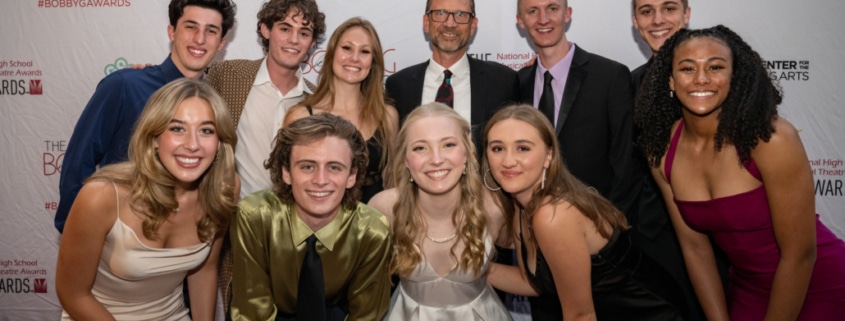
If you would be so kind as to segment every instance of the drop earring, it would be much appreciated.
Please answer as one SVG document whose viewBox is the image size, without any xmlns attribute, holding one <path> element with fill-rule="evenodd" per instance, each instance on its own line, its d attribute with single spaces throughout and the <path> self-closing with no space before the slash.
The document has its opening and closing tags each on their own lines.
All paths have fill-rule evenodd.
<svg viewBox="0 0 845 321">
<path fill-rule="evenodd" d="M 674 98 L 674 91 L 670 90 L 669 94 L 670 98 Z"/>
<path fill-rule="evenodd" d="M 546 168 L 543 169 L 541 185 L 541 190 L 544 189 L 546 178 Z"/>
</svg>

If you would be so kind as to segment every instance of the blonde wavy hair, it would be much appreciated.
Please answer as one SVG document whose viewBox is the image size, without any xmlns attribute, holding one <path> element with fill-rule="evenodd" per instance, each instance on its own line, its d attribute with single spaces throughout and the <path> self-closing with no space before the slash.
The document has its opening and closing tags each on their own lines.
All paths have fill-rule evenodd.
<svg viewBox="0 0 845 321">
<path fill-rule="evenodd" d="M 214 115 L 214 123 L 219 142 L 215 161 L 198 180 L 198 201 L 204 213 L 203 217 L 197 224 L 198 238 L 205 242 L 213 238 L 217 233 L 224 232 L 236 207 L 237 194 L 234 188 L 235 176 L 234 153 L 237 137 L 226 104 L 213 88 L 199 81 L 183 77 L 167 84 L 155 92 L 150 98 L 138 120 L 130 142 L 128 161 L 103 168 L 92 175 L 89 179 L 105 179 L 130 188 L 131 209 L 145 217 L 142 225 L 144 236 L 150 239 L 157 239 L 159 227 L 166 221 L 173 209 L 180 207 L 174 195 L 175 178 L 162 164 L 156 154 L 155 142 L 158 136 L 164 132 L 183 101 L 192 97 L 197 97 L 208 102 Z"/>
<path fill-rule="evenodd" d="M 471 128 L 468 122 L 451 108 L 439 103 L 430 103 L 416 108 L 408 115 L 398 135 L 397 156 L 390 162 L 394 175 L 394 181 L 399 197 L 393 208 L 394 215 L 393 228 L 393 255 L 389 271 L 404 276 L 409 275 L 421 263 L 422 255 L 415 245 L 426 225 L 417 203 L 421 191 L 415 183 L 411 182 L 411 175 L 405 165 L 408 149 L 408 128 L 420 119 L 439 116 L 451 119 L 460 129 L 459 139 L 466 154 L 466 173 L 459 181 L 461 196 L 451 220 L 458 231 L 458 238 L 466 245 L 459 258 L 453 253 L 458 242 L 452 247 L 451 256 L 457 262 L 460 270 L 472 272 L 478 276 L 483 265 L 486 250 L 484 241 L 487 220 L 484 214 L 479 166 L 475 153 L 476 149 L 471 137 Z"/>
</svg>

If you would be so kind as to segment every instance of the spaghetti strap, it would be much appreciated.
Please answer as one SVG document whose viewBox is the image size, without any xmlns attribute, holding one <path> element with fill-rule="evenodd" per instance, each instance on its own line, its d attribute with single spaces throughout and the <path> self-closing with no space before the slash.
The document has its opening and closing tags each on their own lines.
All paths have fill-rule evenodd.
<svg viewBox="0 0 845 321">
<path fill-rule="evenodd" d="M 671 182 L 670 176 L 673 163 L 677 146 L 680 136 L 681 131 L 684 125 L 684 120 L 681 118 L 678 126 L 672 138 L 666 154 L 664 168 L 664 173 L 666 177 L 667 181 Z"/>
<path fill-rule="evenodd" d="M 117 220 L 120 220 L 119 215 L 119 207 L 120 209 L 119 202 L 119 192 L 117 187 L 113 180 L 112 182 L 111 182 L 114 188 L 115 192 L 116 202 L 116 206 Z"/>
</svg>

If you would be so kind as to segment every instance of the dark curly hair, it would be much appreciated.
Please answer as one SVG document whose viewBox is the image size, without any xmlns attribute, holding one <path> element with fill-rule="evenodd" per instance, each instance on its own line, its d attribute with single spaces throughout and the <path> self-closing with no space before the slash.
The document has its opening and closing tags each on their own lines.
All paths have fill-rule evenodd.
<svg viewBox="0 0 845 321">
<path fill-rule="evenodd" d="M 214 10 L 220 13 L 222 17 L 221 38 L 226 36 L 227 32 L 233 27 L 235 21 L 236 9 L 236 4 L 230 0 L 172 0 L 169 5 L 169 18 L 171 26 L 175 28 L 179 18 L 181 18 L 184 12 L 184 8 L 188 6 L 194 6 Z"/>
<path fill-rule="evenodd" d="M 641 131 L 636 141 L 644 152 L 651 166 L 659 166 L 660 160 L 666 152 L 670 140 L 672 124 L 682 117 L 682 106 L 678 99 L 670 96 L 669 80 L 672 75 L 672 66 L 675 52 L 680 45 L 693 38 L 710 37 L 724 43 L 731 51 L 733 64 L 729 92 L 721 107 L 718 117 L 718 126 L 714 138 L 717 151 L 726 143 L 735 145 L 741 162 L 750 160 L 750 154 L 760 140 L 767 142 L 774 131 L 773 122 L 778 117 L 777 107 L 782 101 L 782 95 L 776 83 L 771 79 L 760 55 L 755 51 L 737 34 L 725 26 L 719 25 L 711 28 L 697 30 L 681 29 L 664 43 L 644 79 L 643 85 L 635 101 L 635 122 Z"/>
<path fill-rule="evenodd" d="M 268 53 L 269 43 L 269 39 L 263 37 L 261 30 L 262 24 L 270 30 L 276 22 L 283 21 L 289 14 L 293 17 L 298 16 L 303 20 L 303 25 L 312 27 L 313 41 L 318 42 L 321 40 L 326 30 L 325 18 L 325 14 L 319 11 L 318 5 L 315 0 L 271 0 L 264 3 L 257 15 L 257 32 L 259 41 L 265 53 Z"/>
<path fill-rule="evenodd" d="M 270 172 L 274 192 L 284 204 L 295 204 L 291 186 L 286 184 L 283 179 L 283 169 L 290 171 L 292 150 L 295 145 L 303 145 L 312 143 L 328 137 L 337 137 L 348 142 L 351 152 L 351 162 L 349 170 L 357 170 L 355 186 L 346 190 L 341 205 L 345 208 L 350 209 L 355 207 L 361 198 L 361 190 L 368 162 L 368 151 L 365 141 L 355 126 L 349 121 L 330 113 L 321 113 L 299 119 L 280 129 L 273 143 L 273 150 L 264 165 Z"/>
</svg>

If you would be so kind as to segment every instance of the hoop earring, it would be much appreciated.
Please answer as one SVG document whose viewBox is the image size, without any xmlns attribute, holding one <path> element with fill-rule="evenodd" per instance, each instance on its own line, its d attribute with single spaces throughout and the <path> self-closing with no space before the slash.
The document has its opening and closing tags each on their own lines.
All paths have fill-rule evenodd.
<svg viewBox="0 0 845 321">
<path fill-rule="evenodd" d="M 546 178 L 546 168 L 543 169 L 541 185 L 541 190 L 544 189 Z"/>
<path fill-rule="evenodd" d="M 495 188 L 491 188 L 487 181 L 487 174 L 491 172 L 492 171 L 488 168 L 486 172 L 484 173 L 483 178 L 483 183 L 486 188 L 491 191 L 498 191 L 502 189 L 501 187 Z"/>
</svg>

